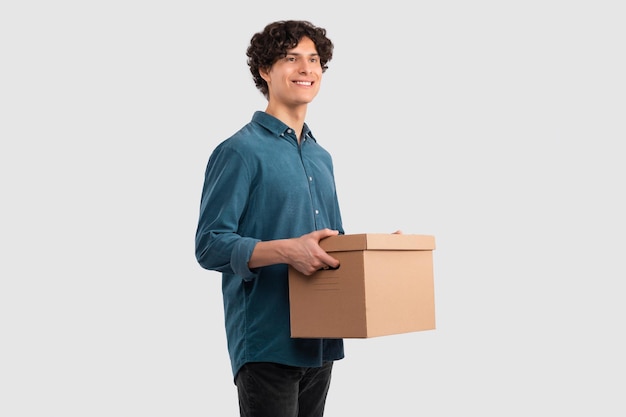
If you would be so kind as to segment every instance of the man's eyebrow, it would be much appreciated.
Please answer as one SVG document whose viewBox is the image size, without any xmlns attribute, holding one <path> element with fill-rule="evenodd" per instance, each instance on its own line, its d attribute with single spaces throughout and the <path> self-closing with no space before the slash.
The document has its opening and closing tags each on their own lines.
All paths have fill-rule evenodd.
<svg viewBox="0 0 626 417">
<path fill-rule="evenodd" d="M 310 56 L 319 56 L 319 53 L 304 54 L 300 53 L 290 52 L 286 52 L 285 55 L 301 56 L 305 55 Z"/>
</svg>

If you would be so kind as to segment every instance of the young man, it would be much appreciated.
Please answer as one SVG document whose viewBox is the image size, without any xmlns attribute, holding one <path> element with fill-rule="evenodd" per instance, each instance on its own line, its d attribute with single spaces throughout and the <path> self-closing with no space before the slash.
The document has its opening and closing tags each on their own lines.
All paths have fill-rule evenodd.
<svg viewBox="0 0 626 417">
<path fill-rule="evenodd" d="M 290 337 L 288 264 L 308 276 L 321 268 L 338 267 L 338 261 L 321 249 L 319 240 L 344 232 L 337 197 L 331 156 L 318 142 L 305 122 L 307 107 L 319 92 L 323 75 L 332 56 L 334 46 L 324 30 L 306 21 L 279 21 L 270 24 L 252 37 L 247 52 L 248 62 L 255 84 L 268 101 L 265 111 L 256 111 L 250 122 L 215 148 L 208 161 L 202 194 L 196 240 L 196 257 L 202 268 L 221 272 L 226 331 L 234 381 L 238 391 L 240 415 L 247 417 L 323 417 L 333 362 L 344 357 L 343 339 L 299 339 Z"/>
</svg>

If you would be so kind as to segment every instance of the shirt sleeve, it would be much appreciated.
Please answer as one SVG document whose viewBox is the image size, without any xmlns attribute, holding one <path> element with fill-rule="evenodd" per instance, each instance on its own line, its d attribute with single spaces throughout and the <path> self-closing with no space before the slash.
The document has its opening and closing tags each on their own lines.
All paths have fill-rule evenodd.
<svg viewBox="0 0 626 417">
<path fill-rule="evenodd" d="M 249 270 L 248 263 L 255 246 L 261 240 L 248 237 L 242 237 L 237 233 L 239 221 L 247 205 L 251 181 L 251 177 L 247 166 L 239 154 L 230 148 L 218 147 L 211 156 L 207 165 L 201 199 L 199 220 L 195 238 L 196 259 L 203 268 L 241 276 L 245 280 L 252 280 L 256 275 L 256 270 Z"/>
</svg>

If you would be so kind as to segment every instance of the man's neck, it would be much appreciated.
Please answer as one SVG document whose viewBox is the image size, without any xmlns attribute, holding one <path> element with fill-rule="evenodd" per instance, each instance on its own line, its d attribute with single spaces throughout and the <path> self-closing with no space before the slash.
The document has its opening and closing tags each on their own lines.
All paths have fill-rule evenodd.
<svg viewBox="0 0 626 417">
<path fill-rule="evenodd" d="M 278 107 L 268 104 L 265 112 L 275 117 L 280 120 L 288 126 L 293 129 L 297 137 L 299 144 L 301 137 L 302 131 L 305 119 L 307 107 L 306 105 L 295 107 Z"/>
</svg>

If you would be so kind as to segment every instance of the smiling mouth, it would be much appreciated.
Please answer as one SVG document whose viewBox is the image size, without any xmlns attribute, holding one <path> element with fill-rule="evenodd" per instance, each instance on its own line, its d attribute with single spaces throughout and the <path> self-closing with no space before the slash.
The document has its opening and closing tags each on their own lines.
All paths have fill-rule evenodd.
<svg viewBox="0 0 626 417">
<path fill-rule="evenodd" d="M 306 81 L 294 81 L 295 84 L 305 86 L 311 86 L 313 83 L 314 82 Z"/>
</svg>

